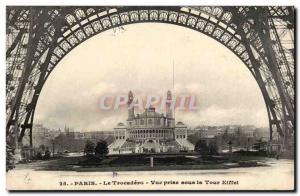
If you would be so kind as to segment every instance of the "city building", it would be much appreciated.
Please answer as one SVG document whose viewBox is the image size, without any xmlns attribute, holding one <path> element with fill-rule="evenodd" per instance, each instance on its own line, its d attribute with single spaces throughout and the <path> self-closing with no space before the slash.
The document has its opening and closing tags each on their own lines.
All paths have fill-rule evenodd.
<svg viewBox="0 0 300 196">
<path fill-rule="evenodd" d="M 32 133 L 33 139 L 33 147 L 38 147 L 41 145 L 49 146 L 52 145 L 53 139 L 59 135 L 61 134 L 61 130 L 57 130 L 51 129 L 46 127 L 41 124 L 35 124 L 33 127 L 33 135 Z"/>
<path fill-rule="evenodd" d="M 111 154 L 126 153 L 140 153 L 151 152 L 155 153 L 164 152 L 169 152 L 190 151 L 194 150 L 194 145 L 190 143 L 187 139 L 187 126 L 182 122 L 177 122 L 175 125 L 175 119 L 173 116 L 173 108 L 171 107 L 172 101 L 172 96 L 169 90 L 167 94 L 166 109 L 166 114 L 156 112 L 154 107 L 150 106 L 151 107 L 146 108 L 144 112 L 140 114 L 135 114 L 133 103 L 133 95 L 131 90 L 128 95 L 128 116 L 126 124 L 122 123 L 118 123 L 117 127 L 114 128 L 114 133 L 115 141 L 109 146 L 109 150 Z"/>
</svg>

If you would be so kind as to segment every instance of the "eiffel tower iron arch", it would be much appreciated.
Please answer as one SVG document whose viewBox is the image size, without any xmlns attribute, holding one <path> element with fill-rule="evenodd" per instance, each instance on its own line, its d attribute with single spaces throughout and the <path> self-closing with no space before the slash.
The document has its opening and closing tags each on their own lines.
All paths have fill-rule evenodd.
<svg viewBox="0 0 300 196">
<path fill-rule="evenodd" d="M 294 61 L 279 64 L 274 56 L 278 55 L 274 48 L 280 48 L 281 44 L 275 42 L 270 35 L 272 21 L 279 18 L 293 31 L 294 9 L 281 7 L 160 7 L 153 7 L 7 7 L 7 37 L 12 40 L 7 45 L 6 57 L 7 61 L 7 95 L 6 99 L 7 105 L 7 124 L 6 131 L 8 136 L 13 135 L 21 144 L 23 137 L 27 135 L 32 146 L 32 128 L 35 109 L 42 88 L 52 71 L 62 58 L 78 45 L 90 38 L 104 31 L 130 24 L 151 22 L 172 24 L 195 30 L 214 39 L 232 51 L 247 67 L 257 82 L 262 93 L 266 106 L 269 119 L 270 131 L 270 140 L 274 139 L 272 133 L 278 133 L 282 143 L 288 142 L 294 132 Z M 279 55 L 288 56 L 287 51 L 282 51 Z M 14 77 L 15 73 L 20 73 L 21 77 Z"/>
</svg>

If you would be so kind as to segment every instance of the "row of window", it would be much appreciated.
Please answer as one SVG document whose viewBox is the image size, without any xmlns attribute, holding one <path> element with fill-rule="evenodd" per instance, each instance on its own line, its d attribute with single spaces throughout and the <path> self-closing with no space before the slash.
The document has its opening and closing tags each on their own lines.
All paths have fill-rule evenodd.
<svg viewBox="0 0 300 196">
<path fill-rule="evenodd" d="M 125 136 L 116 136 L 116 139 L 125 139 Z"/>
<path fill-rule="evenodd" d="M 146 138 L 151 137 L 149 138 L 155 137 L 156 138 L 160 137 L 164 137 L 164 134 L 162 133 L 158 133 L 156 134 L 146 134 L 132 135 L 132 138 Z"/>
<path fill-rule="evenodd" d="M 185 135 L 177 135 L 176 138 L 180 138 L 184 139 L 185 137 Z"/>
<path fill-rule="evenodd" d="M 154 124 L 157 125 L 163 124 L 163 122 L 162 124 L 160 118 L 157 119 L 154 119 Z M 140 125 L 142 125 L 146 124 L 146 120 L 141 119 L 140 121 Z M 148 119 L 147 124 L 151 124 L 149 125 L 153 124 L 153 119 Z"/>
<path fill-rule="evenodd" d="M 169 130 L 134 130 L 129 132 L 132 134 L 140 134 L 147 133 L 145 134 L 150 133 L 163 133 L 171 131 Z"/>
</svg>

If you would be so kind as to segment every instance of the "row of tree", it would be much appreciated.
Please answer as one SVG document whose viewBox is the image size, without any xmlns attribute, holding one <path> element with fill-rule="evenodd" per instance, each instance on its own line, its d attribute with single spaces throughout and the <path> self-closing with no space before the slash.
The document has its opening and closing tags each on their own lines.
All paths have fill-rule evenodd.
<svg viewBox="0 0 300 196">
<path fill-rule="evenodd" d="M 195 145 L 195 152 L 196 152 L 202 155 L 217 155 L 218 153 L 218 146 L 217 142 L 213 141 L 207 142 L 205 140 L 201 140 L 201 139 L 197 141 Z M 258 140 L 253 144 L 252 149 L 257 151 L 259 152 L 263 152 L 267 151 L 267 147 L 268 143 L 264 141 L 260 140 Z M 233 142 L 231 141 L 230 140 L 227 144 L 230 152 L 231 149 L 232 151 L 232 146 Z M 249 150 L 247 147 L 247 151 Z"/>
<path fill-rule="evenodd" d="M 217 155 L 218 153 L 218 147 L 216 143 L 214 142 L 210 142 L 208 143 L 204 140 L 198 140 L 195 145 L 195 150 L 194 148 L 195 152 L 196 152 L 202 155 Z"/>
<path fill-rule="evenodd" d="M 96 145 L 91 141 L 87 139 L 84 150 L 84 154 L 88 156 L 92 156 L 94 155 L 98 157 L 102 157 L 108 154 L 109 151 L 108 148 L 107 142 L 103 140 L 98 141 Z"/>
</svg>

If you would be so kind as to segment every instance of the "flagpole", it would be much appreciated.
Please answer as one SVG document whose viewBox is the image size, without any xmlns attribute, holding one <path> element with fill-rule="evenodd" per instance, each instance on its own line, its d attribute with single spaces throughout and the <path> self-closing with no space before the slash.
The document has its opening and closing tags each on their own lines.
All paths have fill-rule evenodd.
<svg viewBox="0 0 300 196">
<path fill-rule="evenodd" d="M 174 86 L 175 74 L 174 75 L 175 71 L 174 58 L 173 61 L 173 94 L 174 92 L 173 99 L 174 97 L 173 101 L 175 101 L 174 103 L 173 114 L 175 120 L 175 106 L 176 102 L 175 98 L 176 97 L 175 94 L 175 84 Z"/>
</svg>

